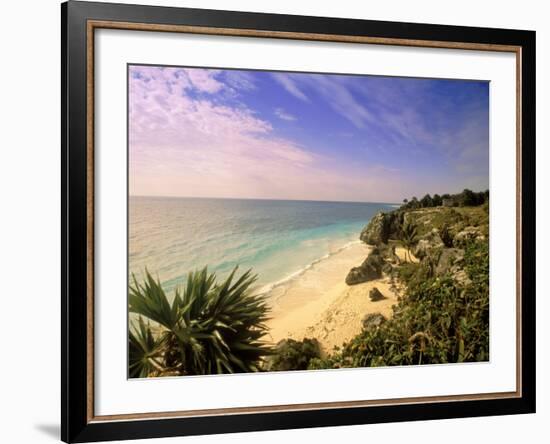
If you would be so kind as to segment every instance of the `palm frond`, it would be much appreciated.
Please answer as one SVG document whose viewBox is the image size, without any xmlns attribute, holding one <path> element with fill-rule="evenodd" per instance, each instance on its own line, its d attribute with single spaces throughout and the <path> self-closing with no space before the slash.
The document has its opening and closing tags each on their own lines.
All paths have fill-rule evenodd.
<svg viewBox="0 0 550 444">
<path fill-rule="evenodd" d="M 154 279 L 146 269 L 145 272 L 146 276 L 143 284 L 139 284 L 133 275 L 133 285 L 130 285 L 129 292 L 129 310 L 145 317 L 169 329 L 173 328 L 178 319 L 177 303 L 175 299 L 172 306 L 171 306 L 159 281 Z"/>
<path fill-rule="evenodd" d="M 157 361 L 160 357 L 162 353 L 162 348 L 163 340 L 155 338 L 148 323 L 147 326 L 140 316 L 137 327 L 134 323 L 130 328 L 129 335 L 129 378 L 141 378 L 146 377 L 155 371 L 163 370 L 161 364 Z"/>
</svg>

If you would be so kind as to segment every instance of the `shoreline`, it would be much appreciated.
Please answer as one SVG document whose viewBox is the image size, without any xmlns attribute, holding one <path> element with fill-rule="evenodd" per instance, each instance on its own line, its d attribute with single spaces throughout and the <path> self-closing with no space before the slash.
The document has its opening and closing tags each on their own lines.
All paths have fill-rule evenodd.
<svg viewBox="0 0 550 444">
<path fill-rule="evenodd" d="M 397 303 L 398 294 L 389 277 L 384 277 L 367 282 L 350 286 L 345 283 L 345 279 L 350 269 L 361 264 L 373 249 L 360 241 L 351 243 L 328 256 L 313 263 L 296 276 L 276 286 L 266 293 L 271 308 L 270 319 L 266 323 L 269 328 L 268 339 L 275 344 L 284 339 L 302 340 L 306 338 L 316 338 L 320 344 L 322 354 L 330 353 L 335 346 L 340 346 L 361 332 L 363 318 L 369 313 L 380 313 L 387 318 L 392 315 L 392 306 Z M 386 298 L 376 302 L 370 300 L 369 293 L 375 286 Z"/>
<path fill-rule="evenodd" d="M 253 291 L 255 295 L 265 295 L 269 298 L 272 298 L 273 294 L 277 288 L 288 286 L 294 281 L 299 278 L 305 273 L 312 268 L 335 255 L 336 255 L 361 242 L 360 240 L 352 240 L 354 241 L 349 241 L 332 251 L 316 259 L 299 269 L 290 273 L 279 280 L 261 286 Z"/>
</svg>

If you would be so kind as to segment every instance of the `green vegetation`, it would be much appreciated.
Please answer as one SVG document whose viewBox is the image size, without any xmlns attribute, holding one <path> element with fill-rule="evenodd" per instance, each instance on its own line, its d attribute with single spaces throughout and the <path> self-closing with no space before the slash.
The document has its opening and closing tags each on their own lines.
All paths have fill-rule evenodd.
<svg viewBox="0 0 550 444">
<path fill-rule="evenodd" d="M 271 349 L 262 339 L 268 329 L 265 325 L 268 309 L 264 297 L 251 295 L 250 288 L 257 278 L 249 270 L 235 279 L 236 267 L 224 282 L 217 284 L 215 274 L 209 274 L 206 268 L 199 272 L 190 273 L 184 288 L 176 290 L 171 304 L 160 284 L 147 271 L 144 283 L 138 283 L 135 277 L 129 293 L 129 311 L 139 315 L 137 325 L 132 325 L 129 334 L 129 374 L 132 378 L 154 376 L 195 375 L 205 374 L 251 372 L 259 371 L 264 358 L 271 354 Z"/>
<path fill-rule="evenodd" d="M 390 242 L 400 241 L 408 251 L 412 250 L 420 261 L 415 264 L 409 261 L 392 265 L 390 275 L 405 286 L 405 291 L 393 308 L 393 316 L 381 323 L 364 323 L 362 332 L 326 358 L 315 358 L 310 361 L 309 369 L 449 363 L 489 360 L 489 223 L 488 202 L 476 206 L 400 209 L 378 217 L 379 221 L 387 221 L 387 225 L 373 223 L 364 229 L 364 239 L 380 239 L 376 232 L 388 229 Z M 384 243 L 376 244 L 377 251 L 385 251 Z M 409 203 L 417 201 L 414 197 Z"/>
<path fill-rule="evenodd" d="M 318 341 L 314 339 L 305 338 L 302 342 L 291 339 L 281 340 L 276 346 L 272 357 L 267 358 L 267 363 L 265 367 L 266 371 L 307 370 L 311 360 L 320 357 L 320 347 Z"/>
<path fill-rule="evenodd" d="M 464 207 L 481 205 L 489 201 L 489 192 L 488 190 L 481 192 L 474 192 L 468 189 L 465 189 L 460 193 L 452 195 L 448 194 L 441 195 L 435 194 L 433 197 L 427 194 L 420 200 L 413 196 L 410 200 L 404 198 L 402 207 L 400 208 L 405 210 L 412 209 L 436 207 L 440 206 L 455 207 Z"/>
<path fill-rule="evenodd" d="M 143 282 L 130 284 L 129 311 L 138 315 L 129 332 L 129 377 L 176 376 L 265 371 L 278 371 L 485 361 L 489 359 L 489 214 L 488 193 L 475 193 L 466 190 L 458 195 L 426 196 L 420 200 L 413 198 L 395 211 L 377 214 L 361 232 L 361 239 L 374 247 L 361 266 L 352 268 L 345 281 L 349 286 L 386 275 L 404 289 L 388 320 L 379 313 L 366 313 L 361 333 L 328 355 L 321 354 L 319 342 L 313 338 L 300 341 L 286 339 L 273 346 L 264 341 L 268 309 L 266 300 L 261 296 L 253 295 L 250 289 L 257 278 L 249 271 L 236 278 L 236 269 L 221 284 L 206 269 L 189 274 L 186 284 L 175 292 L 170 303 L 160 283 L 147 272 Z M 407 260 L 402 261 L 395 254 L 395 244 L 402 244 L 407 249 Z M 412 253 L 419 261 L 412 262 Z M 451 201 L 454 205 L 440 206 Z M 473 202 L 473 206 L 461 205 Z"/>
<path fill-rule="evenodd" d="M 406 253 L 408 257 L 409 263 L 411 260 L 411 250 L 417 242 L 417 230 L 415 226 L 411 223 L 407 223 L 402 226 L 400 237 L 401 242 L 406 250 Z"/>
<path fill-rule="evenodd" d="M 417 230 L 417 235 L 419 239 L 434 229 L 438 230 L 441 237 L 441 231 L 447 230 L 449 235 L 454 238 L 455 235 L 469 226 L 476 227 L 483 235 L 488 236 L 489 232 L 489 209 L 487 204 L 473 207 L 449 207 L 423 208 L 412 210 L 404 210 L 400 209 L 396 211 L 395 220 L 405 215 L 408 223 L 413 224 Z M 390 233 L 390 239 L 400 240 L 400 234 L 399 230 L 395 230 Z"/>
<path fill-rule="evenodd" d="M 361 367 L 484 361 L 489 359 L 489 341 L 488 242 L 470 242 L 465 251 L 464 266 L 470 282 L 464 286 L 458 286 L 450 272 L 442 276 L 426 277 L 425 267 L 421 264 L 407 264 L 400 269 L 400 277 L 407 282 L 407 293 L 394 308 L 393 317 L 381 324 L 366 329 L 335 353 L 326 359 L 313 359 L 309 369 L 351 367 Z"/>
</svg>

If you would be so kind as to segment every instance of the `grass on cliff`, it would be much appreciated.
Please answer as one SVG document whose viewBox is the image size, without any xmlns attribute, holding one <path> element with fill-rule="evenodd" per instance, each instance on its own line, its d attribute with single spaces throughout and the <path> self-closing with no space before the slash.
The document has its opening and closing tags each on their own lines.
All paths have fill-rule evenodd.
<svg viewBox="0 0 550 444">
<path fill-rule="evenodd" d="M 416 226 L 418 235 L 420 237 L 426 234 L 434 228 L 439 230 L 445 226 L 452 227 L 454 234 L 469 226 L 473 226 L 478 227 L 483 235 L 488 236 L 489 230 L 489 209 L 488 204 L 478 206 L 449 208 L 447 207 L 434 207 L 409 210 L 405 212 L 407 222 Z"/>
<path fill-rule="evenodd" d="M 437 277 L 429 276 L 429 271 L 421 264 L 405 264 L 400 271 L 400 276 L 407 284 L 406 296 L 400 299 L 394 310 L 393 317 L 378 326 L 369 327 L 326 359 L 312 359 L 309 369 L 319 369 L 349 367 L 364 367 L 485 361 L 489 359 L 489 256 L 488 241 L 470 243 L 465 247 L 464 269 L 470 280 L 465 287 L 458 286 L 450 274 Z"/>
</svg>

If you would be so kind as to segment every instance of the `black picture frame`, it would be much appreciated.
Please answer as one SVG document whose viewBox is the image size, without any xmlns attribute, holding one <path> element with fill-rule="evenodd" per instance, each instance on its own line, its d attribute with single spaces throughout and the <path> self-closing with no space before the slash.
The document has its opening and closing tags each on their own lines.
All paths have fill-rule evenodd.
<svg viewBox="0 0 550 444">
<path fill-rule="evenodd" d="M 61 5 L 62 102 L 62 173 L 61 177 L 62 193 L 62 312 L 61 439 L 66 442 L 82 442 L 300 428 L 499 415 L 535 413 L 535 107 L 535 31 L 529 31 L 344 19 L 116 4 L 69 1 Z M 93 372 L 88 359 L 90 336 L 93 332 L 93 315 L 87 298 L 90 283 L 89 258 L 89 186 L 88 175 L 90 164 L 87 151 L 90 135 L 88 129 L 87 80 L 90 73 L 87 63 L 88 24 L 89 20 L 250 30 L 273 32 L 380 38 L 435 42 L 457 42 L 490 45 L 511 45 L 520 48 L 521 64 L 518 74 L 521 78 L 521 142 L 518 202 L 520 207 L 521 279 L 518 290 L 521 294 L 520 365 L 521 395 L 510 398 L 431 402 L 252 413 L 106 421 L 97 421 L 90 417 L 89 375 Z"/>
</svg>

